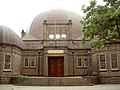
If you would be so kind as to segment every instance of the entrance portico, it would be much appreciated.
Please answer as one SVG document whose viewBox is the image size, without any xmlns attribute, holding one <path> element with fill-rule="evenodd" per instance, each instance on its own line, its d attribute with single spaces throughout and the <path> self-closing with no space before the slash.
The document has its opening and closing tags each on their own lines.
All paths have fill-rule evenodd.
<svg viewBox="0 0 120 90">
<path fill-rule="evenodd" d="M 49 54 L 49 51 L 46 55 L 45 53 L 44 60 L 44 72 L 43 70 L 44 74 L 43 76 L 56 77 L 61 77 L 68 76 L 68 63 L 67 65 L 68 61 L 68 55 L 64 53 L 64 49 L 62 52 L 57 51 L 60 53 L 54 53 L 50 52 Z"/>
</svg>

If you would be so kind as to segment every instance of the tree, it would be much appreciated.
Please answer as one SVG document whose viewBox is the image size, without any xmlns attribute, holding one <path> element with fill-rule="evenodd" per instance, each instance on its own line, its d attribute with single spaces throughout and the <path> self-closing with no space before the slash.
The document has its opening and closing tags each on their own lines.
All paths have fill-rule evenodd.
<svg viewBox="0 0 120 90">
<path fill-rule="evenodd" d="M 83 9 L 83 11 L 86 15 L 81 22 L 83 25 L 83 30 L 84 36 L 83 38 L 84 40 L 89 39 L 91 40 L 91 45 L 94 47 L 100 47 L 106 43 L 112 40 L 120 40 L 120 0 L 104 0 L 102 1 L 106 3 L 103 5 L 98 5 L 96 0 L 92 0 L 91 2 L 90 0 L 90 5 L 88 6 L 83 6 L 82 11 Z"/>
</svg>

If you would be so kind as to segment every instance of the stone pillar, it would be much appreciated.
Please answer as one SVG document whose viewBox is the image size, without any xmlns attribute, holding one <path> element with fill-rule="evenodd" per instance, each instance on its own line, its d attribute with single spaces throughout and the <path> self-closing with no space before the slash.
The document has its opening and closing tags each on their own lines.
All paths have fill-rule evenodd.
<svg viewBox="0 0 120 90">
<path fill-rule="evenodd" d="M 72 26 L 72 20 L 69 20 L 68 22 L 69 34 L 69 40 L 72 40 L 72 34 L 71 36 Z"/>
<path fill-rule="evenodd" d="M 88 69 L 87 67 L 88 71 L 87 73 L 89 77 L 90 76 L 92 75 L 92 60 L 91 55 L 91 51 L 88 51 Z"/>
<path fill-rule="evenodd" d="M 46 32 L 47 20 L 44 20 L 43 25 L 43 40 L 47 39 L 46 38 Z"/>
</svg>

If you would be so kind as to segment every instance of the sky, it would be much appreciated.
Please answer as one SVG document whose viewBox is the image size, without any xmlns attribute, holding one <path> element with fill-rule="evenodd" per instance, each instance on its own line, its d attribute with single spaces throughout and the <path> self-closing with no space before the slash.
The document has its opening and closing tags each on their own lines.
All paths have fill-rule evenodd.
<svg viewBox="0 0 120 90">
<path fill-rule="evenodd" d="M 26 31 L 27 29 L 30 25 L 35 17 L 40 13 L 53 9 L 59 8 L 75 12 L 81 16 L 83 16 L 84 15 L 82 11 L 81 10 L 82 5 L 89 5 L 89 1 L 91 0 L 0 0 L 0 25 L 2 25 L 6 26 L 10 28 L 19 36 L 21 36 L 21 31 L 24 30 Z M 102 0 L 97 0 L 99 4 Z"/>
</svg>

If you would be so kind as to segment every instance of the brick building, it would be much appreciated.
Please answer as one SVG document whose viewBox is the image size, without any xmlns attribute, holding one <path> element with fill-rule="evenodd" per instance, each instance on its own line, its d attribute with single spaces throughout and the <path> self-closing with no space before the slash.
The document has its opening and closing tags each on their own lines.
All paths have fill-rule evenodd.
<svg viewBox="0 0 120 90">
<path fill-rule="evenodd" d="M 87 39 L 83 44 L 83 41 L 79 39 L 83 35 L 82 32 L 82 27 L 80 24 L 81 17 L 75 13 L 68 11 L 60 9 L 55 9 L 47 12 L 41 13 L 35 17 L 35 18 L 31 24 L 30 28 L 29 28 L 26 33 L 23 29 L 21 33 L 21 38 L 18 37 L 12 30 L 7 27 L 3 26 L 0 26 L 0 83 L 10 83 L 10 81 L 11 77 L 21 75 L 33 76 L 42 77 L 73 77 L 77 76 L 93 78 L 98 78 L 96 82 L 103 83 L 120 83 L 120 43 L 119 41 L 111 42 L 107 44 L 106 43 L 106 47 L 99 49 L 91 48 L 89 39 L 88 41 Z"/>
</svg>

